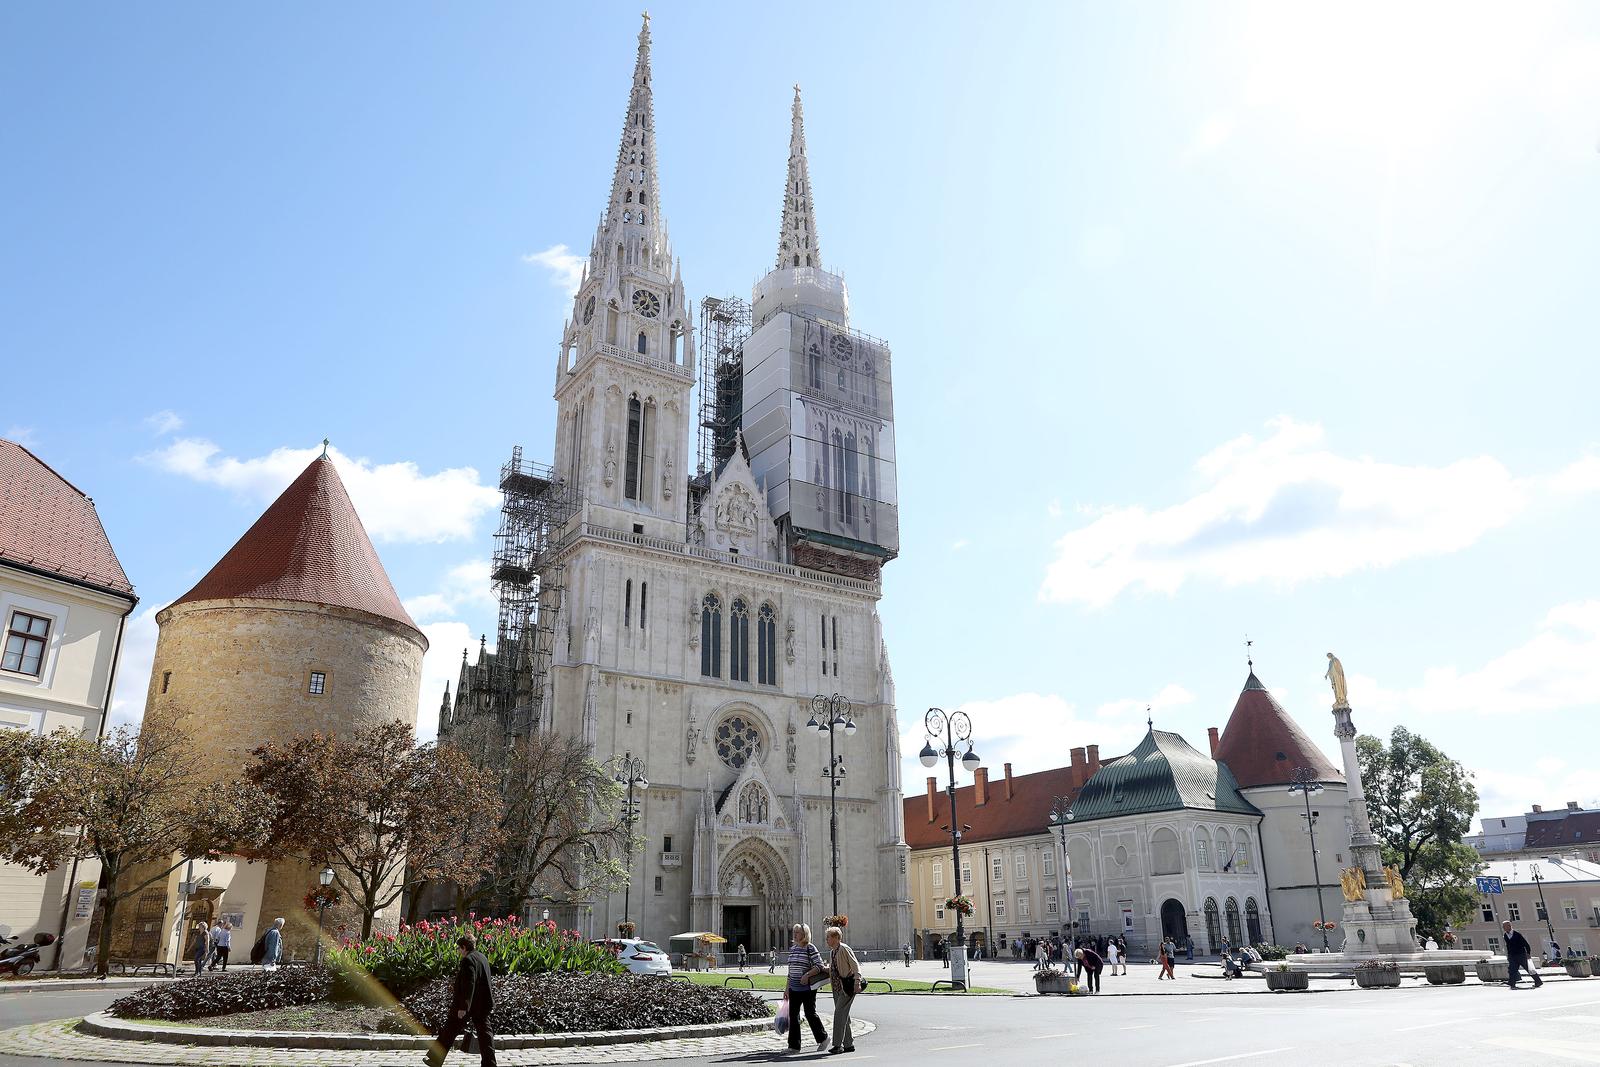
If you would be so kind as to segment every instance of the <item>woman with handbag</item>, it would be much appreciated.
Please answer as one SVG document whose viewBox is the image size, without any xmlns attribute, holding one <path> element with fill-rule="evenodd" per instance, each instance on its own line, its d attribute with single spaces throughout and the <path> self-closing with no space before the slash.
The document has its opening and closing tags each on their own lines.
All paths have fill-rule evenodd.
<svg viewBox="0 0 1600 1067">
<path fill-rule="evenodd" d="M 830 1054 L 854 1052 L 850 1014 L 855 996 L 862 990 L 863 982 L 858 961 L 850 946 L 842 941 L 842 928 L 829 926 L 824 935 L 830 950 L 828 970 L 834 1003 L 833 1030 L 834 1045 L 828 1050 Z"/>
<path fill-rule="evenodd" d="M 828 1035 L 817 1013 L 815 982 L 826 976 L 827 971 L 820 953 L 811 940 L 810 925 L 797 923 L 792 928 L 793 942 L 788 952 L 788 973 L 786 994 L 789 1004 L 788 1049 L 797 1053 L 800 1049 L 800 1011 L 804 1012 L 820 1052 L 827 1047 Z"/>
</svg>

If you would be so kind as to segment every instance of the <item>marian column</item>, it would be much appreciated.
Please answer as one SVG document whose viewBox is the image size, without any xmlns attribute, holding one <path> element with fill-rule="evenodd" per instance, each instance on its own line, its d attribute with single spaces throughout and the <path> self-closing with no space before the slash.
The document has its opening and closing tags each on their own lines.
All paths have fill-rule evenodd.
<svg viewBox="0 0 1600 1067">
<path fill-rule="evenodd" d="M 1416 926 L 1397 873 L 1383 865 L 1380 847 L 1372 829 L 1364 794 L 1354 727 L 1343 668 L 1338 658 L 1330 652 L 1327 674 L 1334 691 L 1335 736 L 1339 739 L 1352 819 L 1351 853 L 1353 866 L 1342 870 L 1344 950 L 1346 956 L 1371 956 L 1417 952 Z"/>
</svg>

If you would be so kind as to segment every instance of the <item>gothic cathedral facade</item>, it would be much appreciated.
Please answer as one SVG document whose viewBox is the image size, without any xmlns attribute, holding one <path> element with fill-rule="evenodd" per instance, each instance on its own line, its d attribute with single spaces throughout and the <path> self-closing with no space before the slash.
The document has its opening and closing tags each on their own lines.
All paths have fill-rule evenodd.
<svg viewBox="0 0 1600 1067">
<path fill-rule="evenodd" d="M 575 503 L 543 577 L 560 598 L 540 627 L 550 647 L 533 729 L 583 738 L 599 761 L 626 754 L 642 760 L 649 787 L 643 795 L 628 894 L 593 895 L 559 916 L 590 936 L 605 936 L 629 913 L 641 937 L 661 941 L 683 931 L 713 931 L 756 952 L 787 946 L 792 922 L 818 924 L 837 907 L 857 948 L 897 948 L 911 939 L 894 689 L 877 607 L 881 567 L 899 551 L 888 347 L 850 328 L 844 280 L 822 269 L 797 88 L 776 268 L 755 286 L 748 334 L 726 361 L 723 429 L 713 463 L 694 470 L 696 330 L 680 267 L 670 248 L 656 172 L 648 20 L 642 30 L 610 195 L 561 342 L 556 369 L 557 430 L 552 471 Z M 814 696 L 838 694 L 848 700 L 847 722 L 831 736 L 844 775 L 830 781 L 830 734 L 811 729 Z M 829 792 L 836 783 L 837 827 L 831 830 Z"/>
</svg>

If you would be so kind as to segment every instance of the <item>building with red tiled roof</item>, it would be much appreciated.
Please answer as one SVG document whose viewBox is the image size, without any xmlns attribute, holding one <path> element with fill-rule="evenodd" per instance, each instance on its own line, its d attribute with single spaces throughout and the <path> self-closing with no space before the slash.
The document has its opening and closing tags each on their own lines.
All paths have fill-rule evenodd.
<svg viewBox="0 0 1600 1067">
<path fill-rule="evenodd" d="M 99 737 L 106 728 L 124 629 L 138 599 L 106 534 L 92 500 L 21 443 L 0 439 L 0 727 L 42 734 L 64 729 L 82 736 Z M 12 933 L 28 938 L 38 931 L 60 937 L 60 951 L 46 954 L 43 965 L 77 967 L 83 964 L 89 917 L 77 918 L 68 896 L 79 884 L 98 880 L 98 864 L 79 863 L 73 876 L 67 869 L 46 880 L 16 868 L 0 864 L 0 913 L 13 923 Z"/>
<path fill-rule="evenodd" d="M 331 459 L 325 453 L 311 462 L 194 587 L 156 615 L 160 629 L 148 691 L 145 724 L 174 726 L 192 741 L 200 774 L 221 779 L 238 776 L 257 746 L 315 732 L 347 735 L 395 719 L 415 725 L 425 638 L 401 604 Z M 316 923 L 306 921 L 302 898 L 316 883 L 316 872 L 288 860 L 257 864 L 227 857 L 195 864 L 195 879 L 210 876 L 208 891 L 190 907 L 235 917 L 235 943 L 247 946 L 273 917 L 285 916 L 288 948 L 308 956 Z M 171 952 L 159 923 L 147 932 L 131 921 L 115 933 L 113 953 L 133 959 L 164 959 Z M 178 871 L 126 911 L 175 914 Z"/>
<path fill-rule="evenodd" d="M 1262 812 L 1260 838 L 1272 925 L 1280 944 L 1291 946 L 1298 941 L 1320 949 L 1323 937 L 1313 924 L 1328 918 L 1337 922 L 1343 908 L 1338 876 L 1349 850 L 1348 791 L 1343 773 L 1259 680 L 1252 667 L 1220 738 L 1212 731 L 1213 756 L 1231 771 L 1245 797 Z M 1313 856 L 1307 818 L 1314 824 L 1317 854 Z M 1311 792 L 1290 792 L 1295 781 L 1307 782 Z M 1333 737 L 1331 721 L 1326 736 Z"/>
<path fill-rule="evenodd" d="M 927 777 L 927 792 L 904 799 L 904 834 L 911 851 L 908 878 L 918 955 L 930 956 L 938 944 L 954 937 L 956 916 L 942 902 L 962 892 L 974 899 L 975 913 L 965 924 L 970 946 L 988 945 L 1006 952 L 1014 939 L 1058 934 L 1072 921 L 1065 880 L 1060 875 L 1061 840 L 1051 829 L 1053 812 L 1066 809 L 1100 765 L 1098 746 L 1072 748 L 1070 765 L 1018 776 L 1007 763 L 1000 777 L 992 779 L 988 768 L 976 768 L 972 784 L 955 789 L 956 815 L 962 828 L 961 871 L 952 870 L 949 794 L 933 776 Z"/>
</svg>

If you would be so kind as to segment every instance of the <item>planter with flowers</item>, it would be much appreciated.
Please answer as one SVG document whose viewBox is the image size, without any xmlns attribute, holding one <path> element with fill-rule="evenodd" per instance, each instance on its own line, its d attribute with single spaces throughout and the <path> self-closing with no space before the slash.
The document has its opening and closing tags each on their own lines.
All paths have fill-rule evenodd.
<svg viewBox="0 0 1600 1067">
<path fill-rule="evenodd" d="M 1369 961 L 1357 965 L 1354 972 L 1357 985 L 1363 988 L 1399 988 L 1401 977 L 1398 964 L 1386 961 Z"/>
<path fill-rule="evenodd" d="M 848 924 L 848 915 L 840 914 L 826 916 L 823 921 L 825 927 L 837 927 L 843 930 L 847 928 Z"/>
<path fill-rule="evenodd" d="M 1041 994 L 1057 994 L 1076 995 L 1081 991 L 1079 985 L 1065 969 L 1047 966 L 1035 972 L 1034 977 L 1037 992 Z"/>
<path fill-rule="evenodd" d="M 617 923 L 617 930 L 619 938 L 628 939 L 634 938 L 637 928 L 637 924 L 630 921 L 626 921 Z"/>
<path fill-rule="evenodd" d="M 969 918 L 974 914 L 975 908 L 971 897 L 966 895 L 959 895 L 946 899 L 945 904 L 946 910 L 954 911 L 965 918 Z"/>
<path fill-rule="evenodd" d="M 1430 985 L 1463 984 L 1465 980 L 1465 965 L 1449 965 L 1425 965 L 1424 970 L 1425 978 Z"/>
<path fill-rule="evenodd" d="M 1281 963 L 1276 966 L 1266 969 L 1265 974 L 1269 991 L 1306 991 L 1309 987 L 1309 975 L 1307 972 L 1291 970 L 1287 963 Z"/>
<path fill-rule="evenodd" d="M 1486 984 L 1499 984 L 1508 982 L 1508 960 L 1504 957 L 1496 956 L 1475 961 L 1475 971 L 1481 983 Z"/>
<path fill-rule="evenodd" d="M 1590 977 L 1594 975 L 1592 957 L 1569 957 L 1563 960 L 1564 969 L 1569 976 L 1576 978 Z"/>
</svg>

